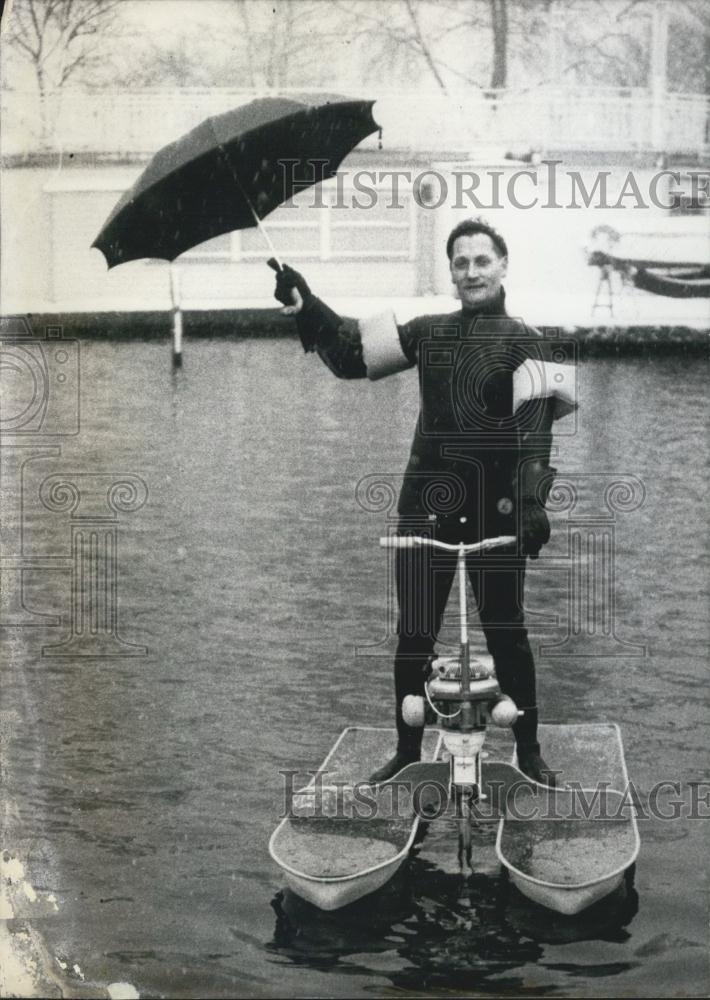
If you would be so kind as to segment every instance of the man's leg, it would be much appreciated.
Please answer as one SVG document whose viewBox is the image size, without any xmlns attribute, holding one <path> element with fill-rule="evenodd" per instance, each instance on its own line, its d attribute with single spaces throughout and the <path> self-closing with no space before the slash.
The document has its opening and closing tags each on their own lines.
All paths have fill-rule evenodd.
<svg viewBox="0 0 710 1000">
<path fill-rule="evenodd" d="M 405 697 L 410 694 L 424 695 L 424 671 L 435 645 L 455 571 L 455 557 L 424 547 L 396 550 L 396 584 L 399 609 L 398 630 L 398 642 L 394 663 L 397 739 L 397 746 L 395 756 L 371 775 L 370 782 L 376 783 L 388 780 L 407 764 L 420 759 L 423 728 L 407 726 L 402 717 L 402 705 Z"/>
<path fill-rule="evenodd" d="M 493 658 L 500 689 L 512 698 L 523 714 L 513 726 L 520 769 L 529 777 L 543 783 L 554 784 L 554 776 L 541 757 L 537 736 L 538 714 L 536 695 L 535 665 L 524 622 L 523 599 L 526 561 L 524 557 L 501 558 L 492 553 L 481 558 L 469 560 L 468 570 L 489 652 Z"/>
</svg>

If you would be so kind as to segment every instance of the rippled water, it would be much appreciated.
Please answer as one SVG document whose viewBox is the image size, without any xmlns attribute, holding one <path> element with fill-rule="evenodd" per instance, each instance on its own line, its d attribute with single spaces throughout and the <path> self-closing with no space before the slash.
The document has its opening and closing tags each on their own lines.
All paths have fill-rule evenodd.
<svg viewBox="0 0 710 1000">
<path fill-rule="evenodd" d="M 366 996 L 389 990 L 502 995 L 631 996 L 708 994 L 708 821 L 687 818 L 640 821 L 642 848 L 634 876 L 624 890 L 579 918 L 562 918 L 525 904 L 499 877 L 491 827 L 475 831 L 473 876 L 460 876 L 451 830 L 435 824 L 412 860 L 384 891 L 340 914 L 322 915 L 286 892 L 266 848 L 280 811 L 282 768 L 312 768 L 347 724 L 391 724 L 388 561 L 376 544 L 387 525 L 387 490 L 366 490 L 370 476 L 398 486 L 418 409 L 416 380 L 412 372 L 375 384 L 339 382 L 291 341 L 202 341 L 188 344 L 183 372 L 171 374 L 167 346 L 151 342 L 81 344 L 81 432 L 41 443 L 62 451 L 4 449 L 6 510 L 19 511 L 21 462 L 25 610 L 60 616 L 58 626 L 8 628 L 2 706 L 5 725 L 6 842 L 22 854 L 34 885 L 56 892 L 61 910 L 41 926 L 53 953 L 77 962 L 92 981 L 129 980 L 148 996 Z M 708 701 L 707 367 L 698 360 L 592 360 L 580 366 L 582 401 L 577 432 L 559 437 L 556 464 L 577 490 L 577 506 L 556 513 L 553 540 L 529 575 L 528 616 L 537 656 L 542 716 L 555 721 L 617 720 L 623 729 L 629 772 L 642 799 L 662 779 L 679 782 L 686 802 L 693 782 L 707 782 Z M 124 642 L 146 647 L 147 655 L 97 659 L 41 655 L 70 634 L 71 518 L 36 499 L 47 475 L 97 473 L 140 476 L 149 490 L 144 507 L 117 515 L 119 630 Z M 614 516 L 615 638 L 591 628 L 565 645 L 570 539 L 583 523 L 609 528 L 604 489 L 627 476 Z"/>
</svg>

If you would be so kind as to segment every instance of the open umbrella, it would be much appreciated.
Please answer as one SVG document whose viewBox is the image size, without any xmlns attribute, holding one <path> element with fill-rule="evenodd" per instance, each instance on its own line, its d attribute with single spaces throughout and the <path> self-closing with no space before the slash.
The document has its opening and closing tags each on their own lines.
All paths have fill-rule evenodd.
<svg viewBox="0 0 710 1000">
<path fill-rule="evenodd" d="M 158 258 L 171 261 L 195 245 L 229 231 L 252 227 L 298 190 L 332 177 L 345 156 L 363 139 L 379 128 L 372 118 L 373 101 L 351 101 L 321 97 L 317 101 L 280 98 L 260 98 L 247 105 L 207 119 L 196 128 L 158 152 L 130 190 L 123 195 L 92 245 L 104 254 L 109 267 L 139 258 Z"/>
</svg>

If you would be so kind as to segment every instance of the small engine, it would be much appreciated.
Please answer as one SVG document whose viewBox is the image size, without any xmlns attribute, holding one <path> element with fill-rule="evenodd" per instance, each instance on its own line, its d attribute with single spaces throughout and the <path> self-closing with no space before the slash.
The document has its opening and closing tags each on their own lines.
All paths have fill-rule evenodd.
<svg viewBox="0 0 710 1000">
<path fill-rule="evenodd" d="M 486 726 L 489 722 L 502 727 L 511 727 L 520 714 L 512 699 L 501 693 L 490 657 L 469 657 L 467 648 L 458 657 L 438 657 L 431 662 L 430 672 L 425 684 L 425 696 L 430 712 L 422 696 L 410 695 L 403 700 L 403 718 L 408 725 L 423 726 L 429 716 L 441 729 L 445 746 L 452 758 L 452 784 L 456 786 L 479 786 L 479 755 L 485 739 Z"/>
</svg>

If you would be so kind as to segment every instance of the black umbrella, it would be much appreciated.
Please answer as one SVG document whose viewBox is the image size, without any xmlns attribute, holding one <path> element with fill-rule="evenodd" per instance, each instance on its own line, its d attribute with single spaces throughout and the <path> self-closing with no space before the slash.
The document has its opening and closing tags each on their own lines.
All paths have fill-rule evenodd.
<svg viewBox="0 0 710 1000">
<path fill-rule="evenodd" d="M 260 225 L 260 220 L 300 189 L 332 177 L 345 156 L 367 136 L 379 128 L 372 118 L 373 101 L 349 101 L 321 98 L 317 101 L 266 97 L 229 112 L 209 118 L 186 135 L 160 150 L 130 190 L 123 195 L 92 245 L 103 253 L 110 267 L 140 258 L 158 258 L 170 261 L 197 244 L 227 232 Z"/>
</svg>

